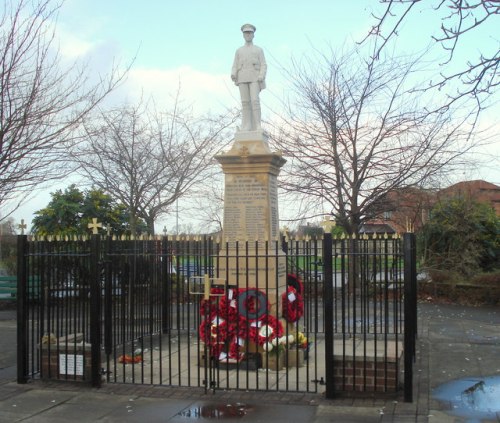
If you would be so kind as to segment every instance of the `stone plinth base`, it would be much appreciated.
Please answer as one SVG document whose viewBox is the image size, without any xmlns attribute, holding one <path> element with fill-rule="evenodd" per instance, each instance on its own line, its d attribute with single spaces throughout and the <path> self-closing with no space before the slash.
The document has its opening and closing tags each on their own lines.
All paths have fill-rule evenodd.
<svg viewBox="0 0 500 423">
<path fill-rule="evenodd" d="M 286 257 L 282 251 L 267 251 L 267 256 L 265 251 L 231 249 L 226 251 L 220 251 L 217 266 L 218 277 L 226 280 L 228 285 L 237 287 L 241 289 L 257 289 L 264 295 L 269 303 L 270 307 L 266 314 L 276 315 L 279 311 L 281 294 L 286 290 Z"/>
<path fill-rule="evenodd" d="M 262 131 L 240 131 L 235 134 L 234 142 L 231 149 L 225 155 L 247 155 L 270 154 L 271 152 L 268 143 L 268 136 Z"/>
<path fill-rule="evenodd" d="M 91 381 L 91 345 L 87 343 L 83 342 L 83 334 L 72 334 L 67 336 L 61 337 L 54 343 L 43 343 L 39 345 L 41 357 L 41 379 L 48 379 L 67 380 L 76 381 Z"/>
<path fill-rule="evenodd" d="M 254 241 L 249 247 L 244 243 L 238 243 L 238 249 L 233 245 L 228 249 L 223 249 L 219 254 L 217 265 L 218 273 L 218 277 L 226 280 L 229 285 L 236 286 L 240 288 L 256 288 L 263 291 L 276 290 L 280 291 L 286 287 L 286 257 L 283 251 L 267 247 L 261 242 L 256 249 Z"/>
</svg>

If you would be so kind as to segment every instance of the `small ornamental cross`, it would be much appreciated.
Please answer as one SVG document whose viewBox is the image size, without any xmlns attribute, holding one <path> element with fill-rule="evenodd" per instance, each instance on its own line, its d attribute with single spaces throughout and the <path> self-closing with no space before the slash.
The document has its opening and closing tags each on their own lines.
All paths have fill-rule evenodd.
<svg viewBox="0 0 500 423">
<path fill-rule="evenodd" d="M 239 151 L 240 156 L 245 157 L 247 157 L 248 156 L 250 152 L 248 148 L 244 146 L 240 148 Z"/>
<path fill-rule="evenodd" d="M 414 231 L 414 225 L 412 221 L 406 216 L 406 232 L 411 233 L 415 232 Z"/>
<path fill-rule="evenodd" d="M 329 216 L 325 216 L 324 220 L 321 222 L 321 226 L 323 227 L 324 232 L 329 233 L 330 233 L 332 228 L 336 226 L 336 224 L 335 220 L 331 220 Z"/>
<path fill-rule="evenodd" d="M 102 228 L 102 223 L 98 223 L 97 220 L 97 218 L 92 218 L 92 223 L 90 223 L 88 224 L 88 228 L 91 229 L 93 234 L 98 234 L 98 229 L 101 228 Z"/>
<path fill-rule="evenodd" d="M 165 226 L 164 225 L 163 232 L 166 237 L 168 230 L 167 232 L 167 227 Z"/>
<path fill-rule="evenodd" d="M 27 225 L 25 223 L 24 219 L 21 219 L 21 223 L 17 225 L 19 226 L 18 227 L 21 231 L 21 235 L 24 235 L 24 231 L 27 227 Z"/>
</svg>

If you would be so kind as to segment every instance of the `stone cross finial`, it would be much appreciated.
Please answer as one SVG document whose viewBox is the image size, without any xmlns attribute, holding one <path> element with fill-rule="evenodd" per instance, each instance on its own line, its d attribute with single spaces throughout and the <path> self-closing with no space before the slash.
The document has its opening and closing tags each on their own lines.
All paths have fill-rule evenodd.
<svg viewBox="0 0 500 423">
<path fill-rule="evenodd" d="M 325 233 L 330 233 L 332 228 L 336 226 L 336 224 L 335 220 L 331 220 L 330 216 L 325 216 L 324 220 L 322 221 L 320 225 L 322 226 Z"/>
<path fill-rule="evenodd" d="M 414 231 L 414 225 L 412 221 L 407 216 L 405 217 L 406 223 L 406 232 L 409 233 L 413 233 Z"/>
<path fill-rule="evenodd" d="M 92 223 L 90 223 L 88 224 L 88 228 L 91 229 L 93 234 L 98 234 L 98 229 L 101 228 L 102 228 L 102 223 L 98 222 L 97 219 L 98 218 L 92 218 Z"/>
<path fill-rule="evenodd" d="M 167 227 L 165 226 L 164 225 L 163 232 L 166 237 L 168 230 L 167 232 Z"/>
<path fill-rule="evenodd" d="M 19 226 L 18 227 L 21 231 L 21 235 L 24 235 L 24 231 L 27 227 L 27 225 L 25 223 L 24 219 L 21 219 L 21 223 L 17 225 Z"/>
</svg>

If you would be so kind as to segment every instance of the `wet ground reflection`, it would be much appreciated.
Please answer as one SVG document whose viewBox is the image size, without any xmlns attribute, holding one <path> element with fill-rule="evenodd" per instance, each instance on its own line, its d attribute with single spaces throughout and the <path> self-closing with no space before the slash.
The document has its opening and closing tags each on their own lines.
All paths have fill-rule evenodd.
<svg viewBox="0 0 500 423">
<path fill-rule="evenodd" d="M 493 376 L 482 378 L 465 378 L 446 383 L 433 390 L 432 397 L 437 400 L 450 403 L 450 414 L 466 418 L 468 422 L 479 422 L 483 419 L 490 419 L 496 417 L 496 413 L 500 413 L 500 376 Z"/>
<path fill-rule="evenodd" d="M 191 419 L 219 419 L 241 417 L 245 416 L 252 407 L 241 403 L 236 403 L 234 404 L 226 404 L 204 405 L 196 405 L 184 410 L 178 414 L 179 416 Z"/>
</svg>

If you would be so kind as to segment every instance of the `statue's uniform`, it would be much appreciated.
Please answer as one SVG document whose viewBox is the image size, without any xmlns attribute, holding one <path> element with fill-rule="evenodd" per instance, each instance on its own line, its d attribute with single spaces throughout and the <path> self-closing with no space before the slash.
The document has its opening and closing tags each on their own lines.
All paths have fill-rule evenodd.
<svg viewBox="0 0 500 423">
<path fill-rule="evenodd" d="M 261 48 L 252 44 L 253 45 L 244 45 L 237 50 L 235 56 L 231 74 L 235 76 L 235 81 L 236 85 L 243 83 L 258 82 L 259 78 L 261 79 L 260 88 L 261 90 L 265 88 L 265 78 L 267 67 L 263 51 Z"/>
<path fill-rule="evenodd" d="M 239 86 L 242 102 L 242 130 L 255 130 L 261 128 L 261 113 L 259 97 L 260 91 L 265 88 L 265 78 L 267 67 L 263 51 L 261 48 L 252 44 L 246 44 L 236 51 L 231 74 L 235 84 Z"/>
</svg>

